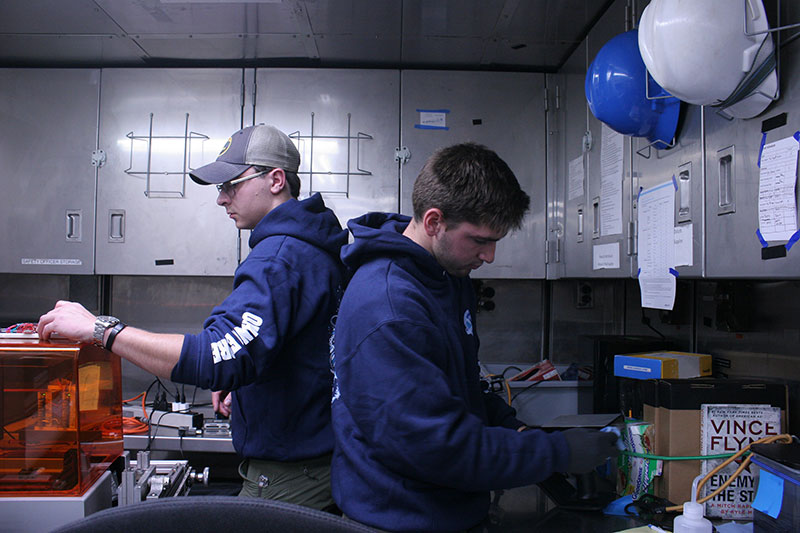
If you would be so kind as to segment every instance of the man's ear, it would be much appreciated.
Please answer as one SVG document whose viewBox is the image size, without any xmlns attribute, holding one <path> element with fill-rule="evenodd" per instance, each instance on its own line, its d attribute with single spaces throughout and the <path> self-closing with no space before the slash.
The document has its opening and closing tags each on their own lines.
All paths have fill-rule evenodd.
<svg viewBox="0 0 800 533">
<path fill-rule="evenodd" d="M 286 176 L 284 170 L 280 168 L 276 168 L 267 175 L 267 179 L 269 180 L 270 192 L 273 194 L 278 194 L 285 189 L 288 190 L 288 185 L 286 180 Z"/>
<path fill-rule="evenodd" d="M 446 230 L 446 223 L 444 219 L 442 211 L 438 208 L 430 208 L 423 214 L 422 221 L 422 225 L 427 236 L 432 237 Z"/>
</svg>

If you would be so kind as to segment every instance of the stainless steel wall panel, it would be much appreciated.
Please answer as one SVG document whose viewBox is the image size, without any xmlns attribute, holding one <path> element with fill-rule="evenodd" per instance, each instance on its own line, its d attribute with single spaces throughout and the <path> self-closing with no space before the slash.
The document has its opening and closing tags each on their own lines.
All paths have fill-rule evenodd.
<svg viewBox="0 0 800 533">
<path fill-rule="evenodd" d="M 231 293 L 233 277 L 155 276 L 114 276 L 111 290 L 112 305 L 110 312 L 132 326 L 157 333 L 196 334 L 202 331 L 202 324 L 216 306 Z M 122 363 L 123 397 L 129 398 L 147 389 L 154 379 L 153 375 L 123 359 Z M 197 404 L 210 403 L 210 391 L 173 383 L 162 378 L 170 396 L 178 389 L 185 390 L 188 401 Z"/>
<path fill-rule="evenodd" d="M 63 70 L 1 69 L 0 77 L 0 135 L 4 141 L 0 145 L 0 176 L 5 190 L 0 200 L 0 219 L 3 230 L 0 236 L 0 272 L 17 273 L 89 274 L 94 270 L 95 168 L 92 164 L 92 153 L 96 146 L 100 71 L 84 69 Z"/>
<path fill-rule="evenodd" d="M 335 211 L 343 226 L 350 219 L 371 211 L 397 212 L 398 206 L 398 173 L 394 150 L 398 145 L 399 119 L 399 72 L 394 70 L 278 69 L 258 69 L 256 73 L 257 89 L 256 122 L 273 124 L 293 137 L 300 151 L 301 198 L 308 197 L 309 192 L 321 192 L 327 205 Z"/>
<path fill-rule="evenodd" d="M 236 267 L 237 230 L 222 208 L 216 205 L 217 194 L 214 187 L 197 185 L 183 172 L 213 161 L 229 136 L 241 127 L 242 69 L 110 69 L 103 71 L 100 130 L 100 147 L 107 154 L 107 161 L 98 172 L 97 274 L 180 275 L 231 275 Z"/>
<path fill-rule="evenodd" d="M 495 150 L 509 165 L 516 175 L 522 187 L 531 196 L 531 209 L 524 221 L 521 229 L 505 237 L 498 245 L 494 263 L 485 265 L 474 273 L 474 277 L 491 278 L 545 278 L 546 202 L 546 165 L 545 132 L 544 75 L 530 73 L 414 71 L 402 71 L 401 124 L 401 146 L 408 147 L 411 157 L 401 168 L 401 212 L 412 215 L 411 196 L 413 183 L 426 159 L 438 148 L 466 141 L 475 141 Z M 446 110 L 446 124 L 441 129 L 423 129 L 415 126 L 420 124 L 420 110 Z"/>
<path fill-rule="evenodd" d="M 541 311 L 545 280 L 528 280 L 516 279 L 502 280 L 483 280 L 481 292 L 490 289 L 494 292 L 492 298 L 479 298 L 478 312 L 475 320 L 480 341 L 480 350 L 479 357 L 482 363 L 524 363 L 533 364 L 541 359 L 543 326 L 545 317 Z M 490 311 L 485 305 L 479 305 L 489 301 L 495 305 Z"/>
<path fill-rule="evenodd" d="M 582 337 L 592 335 L 609 335 L 624 334 L 625 300 L 625 280 L 601 279 L 579 281 L 563 279 L 551 282 L 549 307 L 550 311 L 549 356 L 555 364 L 568 365 L 574 362 L 580 365 L 593 365 L 592 354 L 581 352 Z M 587 294 L 592 297 L 588 300 L 581 298 Z M 589 289 L 589 293 L 584 292 L 585 287 Z"/>
<path fill-rule="evenodd" d="M 634 151 L 633 162 L 636 188 L 647 189 L 674 178 L 679 187 L 675 192 L 675 211 L 674 226 L 687 227 L 691 223 L 693 257 L 692 266 L 680 266 L 676 268 L 680 276 L 693 277 L 702 277 L 704 265 L 704 243 L 705 231 L 704 208 L 704 191 L 701 129 L 702 113 L 701 107 L 683 103 L 681 111 L 681 124 L 674 147 L 660 150 L 651 147 L 647 148 L 648 140 L 641 138 L 635 138 L 633 146 Z M 634 257 L 633 272 L 637 272 L 638 267 L 637 257 Z M 637 216 L 636 198 L 634 198 L 634 220 Z M 679 211 L 682 201 L 685 206 L 685 212 Z"/>
<path fill-rule="evenodd" d="M 798 118 L 800 111 L 800 41 L 795 40 L 780 50 L 780 99 L 755 118 L 727 120 L 718 114 L 714 108 L 705 107 L 707 192 L 706 205 L 707 229 L 707 277 L 712 278 L 736 277 L 757 278 L 800 278 L 800 248 L 792 247 L 785 257 L 762 260 L 762 246 L 756 234 L 759 224 L 758 210 L 759 196 L 759 157 L 762 141 L 762 122 L 783 113 L 787 114 L 786 124 L 766 132 L 766 143 L 792 136 L 799 129 Z M 724 184 L 726 175 L 732 177 L 732 187 L 728 194 L 729 202 L 721 198 L 720 183 Z M 782 244 L 786 241 L 768 243 L 770 246 Z M 795 203 L 797 203 L 797 189 L 795 189 Z M 726 208 L 721 203 L 729 204 Z"/>
</svg>

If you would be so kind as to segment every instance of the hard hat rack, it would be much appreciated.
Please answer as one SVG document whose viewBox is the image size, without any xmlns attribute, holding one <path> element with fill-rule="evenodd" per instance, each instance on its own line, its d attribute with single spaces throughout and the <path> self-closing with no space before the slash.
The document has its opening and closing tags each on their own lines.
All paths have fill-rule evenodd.
<svg viewBox="0 0 800 533">
<path fill-rule="evenodd" d="M 186 175 L 194 169 L 191 165 L 191 144 L 194 139 L 204 141 L 210 138 L 206 135 L 189 130 L 189 113 L 185 113 L 185 126 L 183 135 L 165 135 L 153 136 L 153 130 L 154 113 L 149 113 L 149 128 L 147 136 L 135 135 L 132 130 L 125 136 L 131 140 L 129 166 L 124 171 L 127 175 L 144 176 L 146 182 L 144 195 L 149 198 L 185 198 Z M 179 170 L 153 171 L 153 147 L 154 141 L 166 141 L 170 139 L 183 140 L 183 168 Z M 180 176 L 180 184 L 174 188 L 161 190 L 153 189 L 152 179 L 154 175 L 171 176 Z M 134 142 L 144 142 L 146 146 L 146 170 L 133 170 L 136 147 L 141 145 Z"/>
<path fill-rule="evenodd" d="M 362 132 L 357 132 L 355 136 L 351 135 L 351 113 L 347 113 L 347 132 L 346 136 L 326 135 L 318 135 L 315 131 L 315 113 L 311 111 L 311 124 L 310 135 L 301 135 L 299 131 L 288 134 L 290 138 L 300 141 L 308 139 L 309 143 L 308 171 L 297 172 L 301 175 L 309 175 L 309 195 L 317 192 L 329 194 L 343 194 L 349 199 L 351 176 L 369 176 L 373 173 L 360 167 L 360 148 L 362 140 L 373 140 L 372 136 Z M 314 172 L 314 142 L 321 139 L 346 140 L 346 169 L 342 171 L 330 171 Z M 345 190 L 315 190 L 313 184 L 314 174 L 332 176 L 346 176 Z M 351 170 L 351 149 L 352 141 L 355 141 L 356 151 L 355 171 Z"/>
</svg>

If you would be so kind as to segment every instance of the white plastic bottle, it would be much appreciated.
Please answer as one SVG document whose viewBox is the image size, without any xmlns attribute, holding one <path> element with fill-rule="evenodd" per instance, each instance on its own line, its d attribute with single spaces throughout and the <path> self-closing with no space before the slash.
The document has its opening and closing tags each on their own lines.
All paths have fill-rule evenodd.
<svg viewBox="0 0 800 533">
<path fill-rule="evenodd" d="M 712 533 L 712 523 L 703 516 L 703 505 L 692 501 L 683 503 L 683 514 L 676 517 L 673 523 L 673 533 Z"/>
<path fill-rule="evenodd" d="M 713 529 L 712 524 L 708 519 L 704 518 L 703 511 L 704 505 L 696 502 L 697 486 L 703 475 L 701 474 L 694 479 L 692 489 L 692 501 L 683 503 L 683 514 L 676 517 L 673 523 L 673 533 L 712 533 Z"/>
</svg>

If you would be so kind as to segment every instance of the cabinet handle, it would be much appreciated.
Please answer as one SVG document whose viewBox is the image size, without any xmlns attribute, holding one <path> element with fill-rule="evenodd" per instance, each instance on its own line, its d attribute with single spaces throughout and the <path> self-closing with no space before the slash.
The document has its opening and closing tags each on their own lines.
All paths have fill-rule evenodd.
<svg viewBox="0 0 800 533">
<path fill-rule="evenodd" d="M 722 215 L 731 213 L 735 213 L 735 170 L 734 163 L 735 159 L 734 146 L 730 146 L 717 152 L 718 158 L 718 178 L 719 184 L 718 209 L 717 214 Z"/>
<path fill-rule="evenodd" d="M 81 210 L 66 210 L 66 240 L 70 242 L 81 242 L 82 238 L 81 231 Z"/>
<path fill-rule="evenodd" d="M 583 242 L 584 238 L 584 205 L 582 204 L 577 207 L 577 242 Z"/>
<path fill-rule="evenodd" d="M 600 210 L 599 206 L 600 202 L 600 197 L 595 197 L 592 201 L 593 227 L 593 233 L 592 238 L 596 239 L 600 237 Z"/>
<path fill-rule="evenodd" d="M 108 242 L 124 242 L 125 238 L 125 210 L 109 210 L 109 231 Z"/>
<path fill-rule="evenodd" d="M 692 193 L 691 170 L 691 161 L 679 167 L 679 176 L 678 180 L 679 200 L 677 223 L 691 222 L 691 197 Z"/>
</svg>

